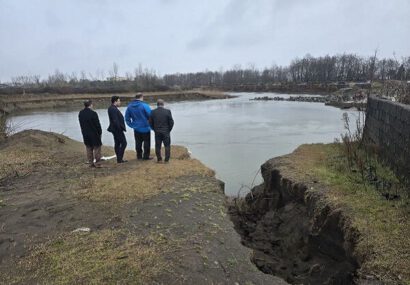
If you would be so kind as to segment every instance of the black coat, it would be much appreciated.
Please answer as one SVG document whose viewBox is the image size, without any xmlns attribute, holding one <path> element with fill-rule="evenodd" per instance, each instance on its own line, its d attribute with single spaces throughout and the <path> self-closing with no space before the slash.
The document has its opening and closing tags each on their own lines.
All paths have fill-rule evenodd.
<svg viewBox="0 0 410 285">
<path fill-rule="evenodd" d="M 85 108 L 79 112 L 79 120 L 82 133 L 84 142 L 85 145 L 93 147 L 96 146 L 101 146 L 102 144 L 101 138 L 102 132 L 101 126 L 99 121 L 98 114 L 94 111 L 89 108 Z"/>
<path fill-rule="evenodd" d="M 110 122 L 109 126 L 107 130 L 108 131 L 114 133 L 119 133 L 125 131 L 126 131 L 125 123 L 124 122 L 124 118 L 121 112 L 115 105 L 111 105 L 108 109 L 109 122 Z"/>
<path fill-rule="evenodd" d="M 157 108 L 151 112 L 150 118 L 149 120 L 151 128 L 157 133 L 169 134 L 171 131 L 174 125 L 174 121 L 172 117 L 171 111 L 162 107 Z"/>
</svg>

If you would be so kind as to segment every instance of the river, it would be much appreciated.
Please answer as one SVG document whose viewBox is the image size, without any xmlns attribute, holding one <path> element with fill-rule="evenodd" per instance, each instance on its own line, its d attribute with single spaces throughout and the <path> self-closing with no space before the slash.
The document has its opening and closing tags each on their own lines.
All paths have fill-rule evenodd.
<svg viewBox="0 0 410 285">
<path fill-rule="evenodd" d="M 270 158 L 292 152 L 298 145 L 306 143 L 331 143 L 345 131 L 342 116 L 345 111 L 353 118 L 358 116 L 358 112 L 353 110 L 348 111 L 326 106 L 322 103 L 293 102 L 281 101 L 250 101 L 251 98 L 266 96 L 294 96 L 269 93 L 228 93 L 239 97 L 231 99 L 170 103 L 166 107 L 171 109 L 175 122 L 175 126 L 172 135 L 172 144 L 187 146 L 193 157 L 197 158 L 216 171 L 218 178 L 225 182 L 225 193 L 230 196 L 245 194 L 252 185 L 260 183 L 261 179 L 259 172 L 260 165 Z M 81 134 L 78 122 L 78 111 L 52 110 L 13 115 L 10 119 L 18 131 L 26 129 L 39 129 L 63 134 L 76 140 L 82 140 Z M 103 144 L 108 145 L 113 145 L 113 139 L 111 133 L 107 132 L 108 122 L 107 110 L 97 109 L 103 129 Z M 129 129 L 126 134 L 128 142 L 128 149 L 134 149 L 134 141 L 133 134 Z M 121 107 L 121 111 L 125 113 L 125 107 Z M 152 134 L 152 148 L 154 145 L 154 139 Z"/>
</svg>

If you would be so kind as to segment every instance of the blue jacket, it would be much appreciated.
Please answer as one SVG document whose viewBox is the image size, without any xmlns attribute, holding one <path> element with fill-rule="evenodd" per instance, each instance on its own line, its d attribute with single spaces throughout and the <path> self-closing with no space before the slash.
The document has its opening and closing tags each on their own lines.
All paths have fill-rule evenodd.
<svg viewBox="0 0 410 285">
<path fill-rule="evenodd" d="M 142 101 L 138 100 L 133 100 L 135 101 L 130 102 L 126 110 L 125 115 L 125 121 L 129 127 L 134 129 L 136 131 L 142 133 L 147 133 L 151 131 L 149 123 L 149 118 L 151 113 L 151 109 L 148 104 Z"/>
</svg>

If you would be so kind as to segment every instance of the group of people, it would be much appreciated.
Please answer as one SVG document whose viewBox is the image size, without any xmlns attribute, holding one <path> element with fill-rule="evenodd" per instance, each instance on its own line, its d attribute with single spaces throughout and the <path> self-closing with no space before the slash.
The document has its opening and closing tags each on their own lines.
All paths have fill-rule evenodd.
<svg viewBox="0 0 410 285">
<path fill-rule="evenodd" d="M 171 143 L 170 133 L 174 125 L 174 121 L 170 110 L 164 108 L 164 102 L 161 98 L 157 102 L 157 108 L 152 111 L 148 104 L 144 101 L 143 93 L 138 93 L 135 98 L 127 107 L 125 114 L 125 119 L 119 108 L 122 102 L 118 96 L 112 96 L 110 108 L 108 108 L 109 126 L 107 130 L 113 134 L 114 140 L 114 148 L 118 164 L 127 162 L 124 158 L 124 153 L 127 145 L 127 141 L 124 132 L 126 132 L 126 124 L 134 130 L 136 154 L 138 160 L 151 160 L 150 152 L 151 148 L 151 129 L 155 134 L 155 151 L 158 163 L 163 161 L 161 153 L 162 144 L 164 144 L 165 150 L 165 155 L 164 162 L 167 163 L 170 158 L 171 151 L 170 147 Z M 79 112 L 79 120 L 84 143 L 86 147 L 87 159 L 91 167 L 100 167 L 102 139 L 102 130 L 98 115 L 93 109 L 93 104 L 91 100 L 84 101 L 84 109 Z"/>
</svg>

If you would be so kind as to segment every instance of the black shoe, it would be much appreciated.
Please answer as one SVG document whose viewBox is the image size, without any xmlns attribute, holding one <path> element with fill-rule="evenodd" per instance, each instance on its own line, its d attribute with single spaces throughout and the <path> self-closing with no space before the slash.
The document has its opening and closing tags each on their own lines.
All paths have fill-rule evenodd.
<svg viewBox="0 0 410 285">
<path fill-rule="evenodd" d="M 129 161 L 126 160 L 122 160 L 120 161 L 116 162 L 118 163 L 125 163 Z"/>
<path fill-rule="evenodd" d="M 157 159 L 157 163 L 162 163 L 162 159 Z"/>
<path fill-rule="evenodd" d="M 169 163 L 169 160 L 165 160 L 164 163 Z"/>
<path fill-rule="evenodd" d="M 143 160 L 152 160 L 153 158 L 154 157 L 150 157 L 146 158 L 143 158 Z"/>
</svg>

